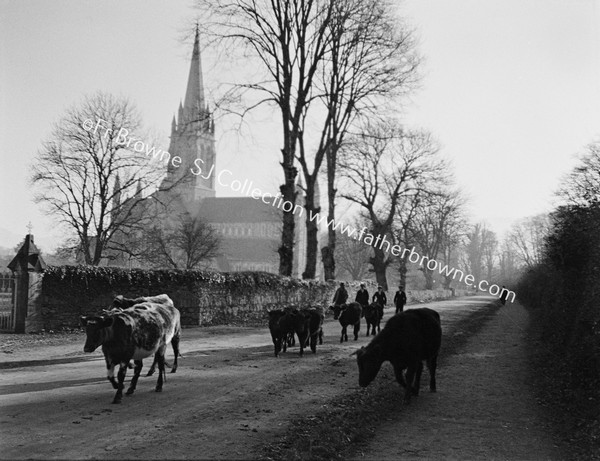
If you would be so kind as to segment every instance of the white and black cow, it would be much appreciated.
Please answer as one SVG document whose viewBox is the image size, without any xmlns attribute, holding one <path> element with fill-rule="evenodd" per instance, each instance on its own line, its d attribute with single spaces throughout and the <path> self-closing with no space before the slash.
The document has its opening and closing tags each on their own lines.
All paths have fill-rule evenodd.
<svg viewBox="0 0 600 461">
<path fill-rule="evenodd" d="M 157 393 L 162 391 L 165 362 L 164 357 L 167 344 L 172 343 L 174 354 L 174 364 L 171 372 L 176 372 L 181 328 L 180 323 L 180 314 L 169 297 L 165 294 L 156 296 L 131 299 L 118 297 L 114 304 L 120 308 L 107 311 L 102 315 L 81 317 L 81 323 L 86 329 L 86 342 L 84 346 L 84 352 L 92 352 L 101 346 L 106 362 L 108 379 L 117 391 L 113 403 L 121 402 L 127 368 L 132 359 L 135 365 L 134 372 L 127 395 L 133 394 L 143 365 L 142 360 L 154 354 L 159 368 L 159 373 L 156 389 Z M 114 375 L 114 367 L 120 365 L 116 381 Z"/>
</svg>

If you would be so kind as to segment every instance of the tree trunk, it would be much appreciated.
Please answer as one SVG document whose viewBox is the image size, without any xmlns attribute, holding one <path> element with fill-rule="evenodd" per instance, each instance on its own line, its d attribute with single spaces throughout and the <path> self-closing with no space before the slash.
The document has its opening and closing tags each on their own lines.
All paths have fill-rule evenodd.
<svg viewBox="0 0 600 461">
<path fill-rule="evenodd" d="M 297 171 L 295 167 L 284 167 L 285 175 L 285 184 L 281 185 L 280 189 L 282 196 L 282 203 L 279 208 L 283 210 L 283 223 L 282 230 L 281 245 L 278 250 L 280 258 L 279 274 L 283 276 L 292 276 L 293 266 L 294 245 L 295 225 L 294 207 L 296 201 L 295 178 Z M 292 207 L 284 204 L 288 201 Z M 290 210 L 285 212 L 284 207 Z"/>
<path fill-rule="evenodd" d="M 453 280 L 453 277 L 448 275 L 446 275 L 444 276 L 443 287 L 445 289 L 450 289 L 450 285 Z"/>
<path fill-rule="evenodd" d="M 423 272 L 425 279 L 425 289 L 428 290 L 432 290 L 433 288 L 433 271 L 427 268 L 428 267 L 423 267 Z"/>
<path fill-rule="evenodd" d="M 400 258 L 399 263 L 399 270 L 400 280 L 399 285 L 406 288 L 406 275 L 408 270 L 407 267 L 406 263 L 407 257 L 405 256 L 404 258 Z"/>
<path fill-rule="evenodd" d="M 331 147 L 327 154 L 327 182 L 328 210 L 328 218 L 327 222 L 334 222 L 335 216 L 335 199 L 337 191 L 335 187 L 335 174 L 336 166 L 335 149 Z M 335 280 L 335 260 L 336 234 L 334 229 L 330 226 L 328 226 L 328 245 L 321 249 L 322 259 L 324 270 L 324 276 L 325 280 Z"/>
<path fill-rule="evenodd" d="M 389 261 L 386 261 L 386 257 L 385 252 L 381 249 L 374 247 L 374 256 L 370 258 L 370 262 L 373 266 L 373 270 L 376 276 L 376 280 L 378 284 L 382 287 L 384 291 L 388 290 L 386 271 Z"/>
<path fill-rule="evenodd" d="M 306 195 L 305 199 L 306 221 L 307 244 L 306 245 L 306 264 L 305 269 L 302 275 L 302 279 L 314 279 L 316 274 L 316 270 L 318 246 L 318 229 L 316 219 L 311 219 L 311 215 L 314 218 L 320 211 L 320 207 L 315 207 L 314 199 L 315 185 L 316 177 L 310 176 L 306 178 Z"/>
</svg>

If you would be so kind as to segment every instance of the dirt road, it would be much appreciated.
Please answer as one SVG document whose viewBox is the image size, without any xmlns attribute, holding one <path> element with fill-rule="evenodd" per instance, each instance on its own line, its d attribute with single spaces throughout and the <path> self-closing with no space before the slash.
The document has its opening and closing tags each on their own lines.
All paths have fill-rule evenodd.
<svg viewBox="0 0 600 461">
<path fill-rule="evenodd" d="M 1 459 L 247 459 L 269 457 L 265 449 L 290 432 L 290 421 L 299 420 L 306 426 L 333 401 L 339 401 L 348 391 L 360 395 L 355 361 L 349 354 L 367 342 L 364 325 L 358 342 L 339 343 L 340 324 L 330 319 L 325 325 L 325 342 L 314 355 L 310 352 L 300 359 L 296 347 L 276 359 L 267 329 L 223 327 L 184 329 L 182 345 L 183 356 L 177 373 L 169 376 L 162 393 L 153 392 L 155 377 L 141 379 L 135 394 L 124 399 L 121 405 L 111 404 L 114 392 L 106 380 L 101 352 L 87 355 L 82 354 L 83 336 L 78 334 L 61 344 L 5 349 L 0 359 Z M 434 421 L 437 428 L 454 427 L 444 438 L 451 444 L 432 454 L 458 456 L 465 447 L 486 445 L 486 427 L 504 427 L 518 439 L 526 426 L 534 436 L 543 436 L 543 429 L 538 431 L 529 408 L 517 399 L 515 406 L 523 407 L 523 413 L 501 412 L 502 419 L 492 412 L 474 419 L 473 398 L 477 396 L 478 405 L 486 406 L 490 395 L 498 412 L 518 394 L 520 381 L 510 383 L 514 359 L 505 356 L 507 352 L 522 353 L 508 344 L 519 339 L 510 335 L 509 343 L 488 348 L 490 339 L 483 339 L 483 348 L 451 358 L 460 362 L 440 363 L 439 394 L 426 393 L 398 417 L 405 421 L 402 432 L 411 444 L 423 439 L 428 447 L 441 432 L 432 430 L 427 421 Z M 482 296 L 427 304 L 441 313 L 445 337 L 463 334 L 453 328 L 465 317 L 484 308 L 491 300 Z M 385 450 L 385 440 L 398 439 L 397 420 L 377 431 L 383 439 L 358 448 L 357 457 L 367 454 L 374 459 L 397 459 L 399 454 L 428 458 L 428 452 L 405 443 L 402 452 Z M 527 445 L 525 452 L 537 459 L 552 457 L 552 451 L 536 449 L 550 443 L 541 437 L 539 444 Z M 401 393 L 392 382 L 379 382 L 379 386 L 392 389 L 399 401 Z M 486 458 L 495 458 L 496 445 L 490 445 Z M 474 460 L 486 451 L 473 450 L 468 452 Z M 511 325 L 497 326 L 493 342 L 503 335 L 497 330 Z M 460 432 L 464 444 L 453 441 Z M 455 415 L 457 407 L 462 409 L 460 418 Z M 495 440 L 504 444 L 507 437 Z M 384 319 L 392 314 L 388 309 Z"/>
</svg>

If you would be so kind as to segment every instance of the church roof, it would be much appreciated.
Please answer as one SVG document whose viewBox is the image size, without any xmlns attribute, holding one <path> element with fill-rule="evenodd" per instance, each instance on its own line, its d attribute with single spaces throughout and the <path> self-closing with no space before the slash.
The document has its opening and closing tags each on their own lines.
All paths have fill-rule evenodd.
<svg viewBox="0 0 600 461">
<path fill-rule="evenodd" d="M 255 199 L 251 197 L 208 197 L 201 202 L 200 209 L 200 215 L 209 222 L 214 223 L 242 223 L 281 222 L 281 210 L 273 206 L 265 204 L 261 199 Z M 270 201 L 266 198 L 265 201 Z"/>
</svg>

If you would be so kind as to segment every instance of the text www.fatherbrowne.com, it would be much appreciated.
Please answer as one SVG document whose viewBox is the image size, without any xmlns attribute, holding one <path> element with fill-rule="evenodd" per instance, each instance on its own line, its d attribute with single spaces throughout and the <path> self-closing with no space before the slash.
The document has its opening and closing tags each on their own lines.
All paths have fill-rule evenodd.
<svg viewBox="0 0 600 461">
<path fill-rule="evenodd" d="M 476 282 L 475 276 L 440 263 L 436 260 L 427 256 L 421 256 L 414 248 L 408 249 L 392 243 L 385 236 L 369 234 L 365 226 L 359 231 L 354 227 L 336 221 L 309 210 L 309 220 L 332 229 L 372 247 L 376 248 L 413 263 L 432 271 L 437 271 L 441 275 L 464 283 L 469 287 L 475 287 L 480 291 L 514 302 L 516 296 L 515 292 L 483 280 Z M 214 175 L 217 182 L 220 186 L 229 188 L 234 192 L 242 194 L 289 213 L 302 217 L 306 209 L 302 206 L 285 200 L 281 194 L 274 195 L 267 192 L 263 193 L 251 180 L 230 179 L 234 176 L 230 170 L 224 169 L 216 172 L 215 165 L 211 165 L 208 171 L 203 176 L 203 169 L 205 162 L 198 157 L 190 168 L 190 174 L 207 179 Z M 121 127 L 116 135 L 116 143 L 152 158 L 169 163 L 176 168 L 180 167 L 184 161 L 178 156 L 172 156 L 169 152 L 158 150 L 149 146 L 141 140 L 129 136 L 129 131 Z M 101 119 L 95 123 L 87 118 L 82 125 L 85 130 L 96 132 L 100 129 L 104 131 L 104 138 L 113 131 L 107 127 L 107 122 Z"/>
<path fill-rule="evenodd" d="M 466 274 L 462 271 L 441 263 L 434 259 L 424 255 L 420 255 L 414 248 L 402 248 L 400 245 L 394 244 L 379 234 L 376 236 L 367 232 L 367 227 L 363 227 L 359 232 L 355 227 L 351 226 L 345 225 L 334 220 L 329 220 L 324 216 L 319 216 L 319 212 L 313 215 L 310 211 L 309 216 L 310 221 L 315 221 L 320 225 L 324 223 L 328 227 L 338 231 L 342 234 L 368 245 L 386 252 L 403 259 L 407 259 L 411 263 L 424 267 L 433 272 L 437 271 L 440 275 L 451 278 L 460 282 L 464 282 L 468 287 L 475 287 L 480 291 L 514 302 L 517 293 L 495 284 L 491 284 L 485 280 L 481 280 L 477 283 L 474 276 L 470 274 Z M 302 214 L 303 209 L 299 210 Z"/>
</svg>

